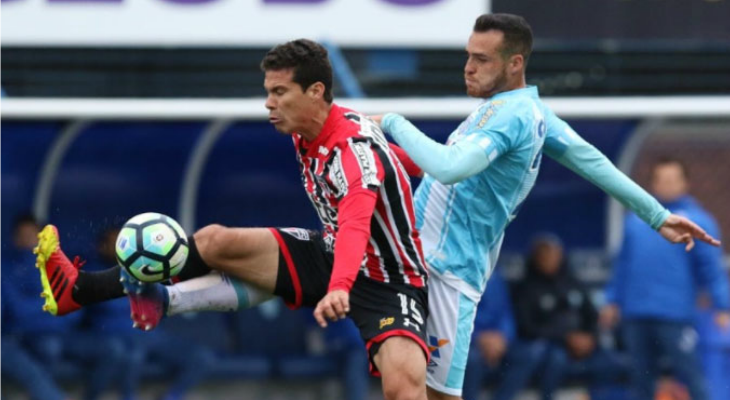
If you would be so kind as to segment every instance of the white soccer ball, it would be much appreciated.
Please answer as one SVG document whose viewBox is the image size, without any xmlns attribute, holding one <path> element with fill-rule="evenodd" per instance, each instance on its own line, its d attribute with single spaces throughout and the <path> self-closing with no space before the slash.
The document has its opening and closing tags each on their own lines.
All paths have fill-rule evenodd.
<svg viewBox="0 0 730 400">
<path fill-rule="evenodd" d="M 121 229 L 116 242 L 116 255 L 119 265 L 125 269 L 132 277 L 144 282 L 158 282 L 166 280 L 178 274 L 184 265 L 188 255 L 189 249 L 186 234 L 180 225 L 173 219 L 163 214 L 148 212 L 136 216 L 127 221 Z"/>
</svg>

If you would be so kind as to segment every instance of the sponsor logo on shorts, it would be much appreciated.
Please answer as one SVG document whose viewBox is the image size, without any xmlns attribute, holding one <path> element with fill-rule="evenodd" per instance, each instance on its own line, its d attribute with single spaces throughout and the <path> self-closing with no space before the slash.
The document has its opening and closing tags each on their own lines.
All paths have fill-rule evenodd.
<svg viewBox="0 0 730 400">
<path fill-rule="evenodd" d="M 421 332 L 420 326 L 423 322 L 416 321 L 415 323 L 411 321 L 409 317 L 406 317 L 404 320 L 403 326 L 407 328 L 409 327 L 413 327 L 417 332 Z"/>
<path fill-rule="evenodd" d="M 309 232 L 307 230 L 299 228 L 285 228 L 281 229 L 281 231 L 286 233 L 291 236 L 299 240 L 304 241 L 308 241 L 310 238 Z"/>
<path fill-rule="evenodd" d="M 429 336 L 429 343 L 428 348 L 433 358 L 440 358 L 440 353 L 439 349 L 444 346 L 450 342 L 448 339 L 440 339 L 434 336 Z"/>
<path fill-rule="evenodd" d="M 380 319 L 379 328 L 380 329 L 382 330 L 384 327 L 389 326 L 393 324 L 395 320 L 394 317 L 389 317 L 385 318 Z"/>
</svg>

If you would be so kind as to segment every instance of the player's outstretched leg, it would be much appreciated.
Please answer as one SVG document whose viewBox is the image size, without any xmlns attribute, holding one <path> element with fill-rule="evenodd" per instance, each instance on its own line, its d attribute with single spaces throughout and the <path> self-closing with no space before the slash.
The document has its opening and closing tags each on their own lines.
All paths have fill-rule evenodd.
<svg viewBox="0 0 730 400">
<path fill-rule="evenodd" d="M 39 245 L 35 250 L 43 288 L 42 296 L 46 299 L 45 310 L 54 315 L 65 315 L 87 305 L 114 299 L 129 294 L 133 313 L 132 317 L 140 329 L 153 329 L 166 311 L 171 315 L 182 312 L 207 310 L 224 311 L 252 307 L 268 299 L 275 288 L 279 259 L 279 246 L 271 230 L 256 228 L 228 228 L 218 225 L 206 226 L 189 239 L 190 255 L 178 278 L 197 281 L 177 288 L 155 285 L 143 285 L 130 278 L 122 282 L 122 269 L 118 266 L 99 272 L 78 271 L 81 263 L 77 259 L 72 263 L 61 250 L 58 229 L 49 224 L 39 235 Z M 213 270 L 224 272 L 232 278 L 196 280 L 209 274 Z M 170 298 L 170 307 L 163 306 L 166 298 Z M 130 287 L 125 294 L 124 282 Z M 220 290 L 224 285 L 232 290 Z"/>
<path fill-rule="evenodd" d="M 384 341 L 374 358 L 375 363 L 382 376 L 383 393 L 386 400 L 426 400 L 426 357 L 420 345 L 410 338 L 399 336 L 393 336 Z"/>
<path fill-rule="evenodd" d="M 171 286 L 141 283 L 125 273 L 119 278 L 130 300 L 131 312 L 134 327 L 144 330 L 154 329 L 163 317 L 187 312 L 210 311 L 229 312 L 253 307 L 271 298 L 274 290 L 278 271 L 279 257 L 279 245 L 271 229 L 251 228 L 229 228 L 218 225 L 210 225 L 198 231 L 189 240 L 190 251 L 185 265 L 178 276 L 182 281 Z"/>
</svg>

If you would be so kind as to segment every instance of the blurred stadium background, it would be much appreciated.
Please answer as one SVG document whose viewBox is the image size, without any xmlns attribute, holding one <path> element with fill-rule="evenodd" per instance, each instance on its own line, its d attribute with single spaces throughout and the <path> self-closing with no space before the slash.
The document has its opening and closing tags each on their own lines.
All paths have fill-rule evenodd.
<svg viewBox="0 0 730 400">
<path fill-rule="evenodd" d="M 212 222 L 235 226 L 292 226 L 316 228 L 319 223 L 301 187 L 290 139 L 276 133 L 266 120 L 259 60 L 272 45 L 304 36 L 327 43 L 335 69 L 335 100 L 367 113 L 400 112 L 413 119 L 420 128 L 442 142 L 476 103 L 465 97 L 462 76 L 465 44 L 476 16 L 487 11 L 522 14 L 532 25 L 536 41 L 526 76 L 557 113 L 646 188 L 649 163 L 667 154 L 685 161 L 692 173 L 692 193 L 717 218 L 726 239 L 730 232 L 730 0 L 492 0 L 86 0 L 2 0 L 2 220 L 3 282 L 7 283 L 5 255 L 12 251 L 12 224 L 15 216 L 27 212 L 59 226 L 66 253 L 95 257 L 98 236 L 136 214 L 152 210 L 176 217 L 189 232 Z M 204 314 L 166 320 L 165 332 L 210 351 L 214 360 L 202 383 L 189 393 L 188 399 L 321 399 L 352 398 L 342 384 L 340 356 L 325 350 L 334 340 L 311 325 L 306 314 L 290 312 L 277 303 L 234 315 Z M 602 305 L 602 288 L 611 273 L 611 256 L 620 242 L 624 210 L 594 186 L 547 158 L 536 186 L 517 219 L 508 229 L 500 264 L 508 281 L 518 281 L 523 274 L 525 255 L 536 232 L 551 232 L 562 238 L 576 275 L 593 289 L 596 306 Z M 84 363 L 60 359 L 47 372 L 77 397 L 87 384 Z M 156 398 L 174 372 L 153 359 L 143 364 L 140 398 Z M 577 378 L 567 382 L 560 399 L 586 398 L 586 383 Z M 3 378 L 2 399 L 28 398 L 23 388 Z M 368 398 L 382 398 L 374 380 Z M 3 323 L 3 341 L 12 329 Z M 724 241 L 724 252 L 730 254 L 730 241 Z M 112 390 L 102 398 L 117 398 Z"/>
</svg>

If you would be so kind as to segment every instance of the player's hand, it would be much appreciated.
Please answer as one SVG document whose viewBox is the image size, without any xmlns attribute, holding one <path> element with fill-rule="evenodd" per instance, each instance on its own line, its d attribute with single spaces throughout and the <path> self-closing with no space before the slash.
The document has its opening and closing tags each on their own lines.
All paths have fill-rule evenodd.
<svg viewBox="0 0 730 400">
<path fill-rule="evenodd" d="M 369 118 L 379 126 L 383 125 L 382 124 L 382 120 L 384 116 L 383 114 L 381 114 L 377 115 L 369 116 Z"/>
<path fill-rule="evenodd" d="M 343 290 L 335 290 L 328 293 L 318 304 L 314 312 L 314 316 L 320 326 L 324 328 L 327 327 L 327 318 L 331 321 L 335 321 L 346 318 L 346 314 L 350 311 L 349 300 L 349 293 Z"/>
<path fill-rule="evenodd" d="M 724 330 L 726 330 L 730 328 L 730 311 L 720 311 L 715 313 L 714 319 L 717 326 Z"/>
<path fill-rule="evenodd" d="M 695 246 L 694 239 L 701 240 L 715 246 L 719 246 L 721 242 L 708 234 L 699 226 L 687 218 L 675 214 L 671 214 L 660 228 L 659 233 L 667 240 L 673 243 L 686 243 L 685 250 L 690 251 Z"/>
</svg>

